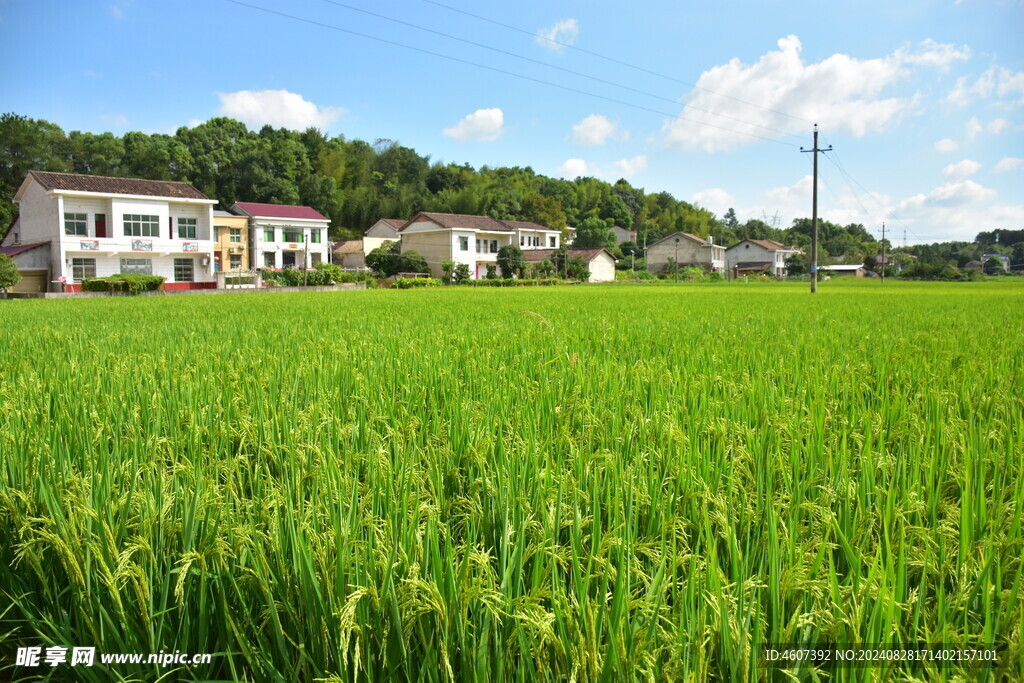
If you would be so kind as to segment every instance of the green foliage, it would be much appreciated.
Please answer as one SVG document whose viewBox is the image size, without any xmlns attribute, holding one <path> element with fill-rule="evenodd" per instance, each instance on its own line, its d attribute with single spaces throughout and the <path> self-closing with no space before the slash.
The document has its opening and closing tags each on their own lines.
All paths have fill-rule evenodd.
<svg viewBox="0 0 1024 683">
<path fill-rule="evenodd" d="M 809 274 L 810 271 L 809 260 L 806 254 L 800 253 L 793 253 L 785 261 L 786 273 L 791 276 L 800 276 Z"/>
<path fill-rule="evenodd" d="M 389 277 L 394 275 L 399 272 L 401 247 L 401 242 L 397 240 L 393 241 L 386 241 L 378 247 L 373 249 L 366 255 L 365 260 L 366 266 L 372 270 L 378 277 Z"/>
<path fill-rule="evenodd" d="M 0 290 L 6 291 L 7 289 L 16 285 L 21 281 L 22 277 L 13 259 L 5 254 L 0 254 Z"/>
<path fill-rule="evenodd" d="M 691 288 L 618 286 L 357 292 L 342 295 L 206 296 L 35 302 L 3 307 L 0 370 L 0 629 L 5 648 L 89 645 L 101 652 L 215 652 L 210 665 L 174 669 L 128 664 L 74 668 L 74 680 L 405 681 L 1024 681 L 1021 534 L 1024 400 L 1019 373 L 1024 281 L 1002 278 L 974 285 L 838 280 L 813 302 L 796 283 Z M 900 660 L 875 669 L 804 668 L 790 676 L 760 666 L 760 653 L 769 642 L 809 647 L 821 643 L 918 643 L 983 649 L 1004 641 L 998 670 L 951 662 L 925 667 Z M 68 666 L 21 671 L 6 654 L 3 679 L 63 678 Z"/>
<path fill-rule="evenodd" d="M 525 268 L 525 262 L 521 248 L 515 244 L 503 245 L 498 251 L 497 256 L 497 264 L 503 278 L 512 278 L 519 274 Z"/>
<path fill-rule="evenodd" d="M 413 250 L 409 250 L 401 253 L 397 261 L 397 268 L 396 273 L 429 273 L 430 269 L 425 259 L 417 252 Z"/>
<path fill-rule="evenodd" d="M 451 259 L 443 259 L 441 262 L 441 266 L 443 274 L 443 280 L 445 284 L 453 284 L 454 270 L 456 266 L 456 262 Z"/>
<path fill-rule="evenodd" d="M 977 272 L 970 270 L 959 270 L 954 263 L 928 262 L 918 262 L 914 263 L 900 274 L 900 278 L 911 280 L 963 281 L 972 281 L 977 279 Z"/>
<path fill-rule="evenodd" d="M 402 277 L 395 280 L 394 284 L 394 288 L 401 289 L 426 288 L 439 286 L 443 283 L 440 279 L 432 278 L 406 278 Z"/>
<path fill-rule="evenodd" d="M 464 263 L 458 263 L 455 267 L 452 274 L 452 284 L 459 284 L 470 279 L 471 275 L 468 264 Z"/>
<path fill-rule="evenodd" d="M 486 266 L 486 273 L 485 277 L 489 280 L 493 280 L 497 278 L 497 269 L 495 264 L 488 263 Z"/>
<path fill-rule="evenodd" d="M 155 291 L 160 289 L 167 278 L 160 276 L 133 273 L 117 274 L 103 277 L 85 278 L 81 284 L 82 291 L 91 292 L 117 292 L 136 293 L 146 291 Z"/>
</svg>

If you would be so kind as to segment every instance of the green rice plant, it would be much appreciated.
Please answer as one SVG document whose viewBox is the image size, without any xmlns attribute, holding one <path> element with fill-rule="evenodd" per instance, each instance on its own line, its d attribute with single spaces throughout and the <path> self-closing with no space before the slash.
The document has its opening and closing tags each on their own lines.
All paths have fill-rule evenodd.
<svg viewBox="0 0 1024 683">
<path fill-rule="evenodd" d="M 1022 680 L 1024 453 L 1024 286 L 1012 281 L 965 284 L 830 281 L 812 298 L 801 283 L 495 288 L 436 288 L 271 295 L 8 301 L 0 308 L 0 677 L 16 680 L 239 680 L 243 681 Z M 760 650 L 770 644 L 926 644 L 999 649 L 995 667 L 901 663 L 867 669 L 763 668 Z M 195 667 L 118 664 L 30 669 L 13 665 L 17 647 L 95 646 L 100 653 L 211 652 L 212 663 Z"/>
</svg>

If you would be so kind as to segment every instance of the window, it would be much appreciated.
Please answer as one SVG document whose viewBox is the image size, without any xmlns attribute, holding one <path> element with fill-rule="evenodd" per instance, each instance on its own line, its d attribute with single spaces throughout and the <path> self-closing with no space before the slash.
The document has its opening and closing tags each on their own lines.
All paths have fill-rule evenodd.
<svg viewBox="0 0 1024 683">
<path fill-rule="evenodd" d="M 67 235 L 87 236 L 87 214 L 83 213 L 64 213 L 65 227 L 65 231 Z"/>
<path fill-rule="evenodd" d="M 525 245 L 525 240 L 526 240 L 525 236 L 521 235 L 520 236 L 520 247 L 526 246 Z"/>
<path fill-rule="evenodd" d="M 241 270 L 241 255 L 237 254 L 231 254 L 230 257 L 230 270 Z"/>
<path fill-rule="evenodd" d="M 177 218 L 178 231 L 177 238 L 184 239 L 197 239 L 197 219 L 193 218 Z"/>
<path fill-rule="evenodd" d="M 231 243 L 241 243 L 241 229 L 235 228 L 231 228 L 230 231 L 230 239 L 229 237 Z"/>
<path fill-rule="evenodd" d="M 275 242 L 275 232 L 274 228 L 270 227 L 264 227 L 264 241 L 269 242 Z"/>
<path fill-rule="evenodd" d="M 310 242 L 316 244 L 320 243 L 321 235 L 321 229 L 311 229 L 310 234 Z"/>
<path fill-rule="evenodd" d="M 490 253 L 492 253 L 496 254 L 498 251 L 498 241 L 496 240 L 491 240 L 490 243 Z"/>
<path fill-rule="evenodd" d="M 469 238 L 466 236 L 459 236 L 459 247 L 460 251 L 469 251 Z"/>
<path fill-rule="evenodd" d="M 120 260 L 120 273 L 124 274 L 132 273 L 152 275 L 152 259 L 120 259 Z"/>
<path fill-rule="evenodd" d="M 556 248 L 557 246 L 557 238 L 554 236 L 549 236 L 549 247 L 552 248 Z"/>
<path fill-rule="evenodd" d="M 284 232 L 284 242 L 303 242 L 303 233 L 301 229 L 290 229 L 286 228 L 283 232 Z"/>
<path fill-rule="evenodd" d="M 283 251 L 282 254 L 282 268 L 287 269 L 294 268 L 296 264 L 296 257 L 295 252 L 289 251 Z"/>
<path fill-rule="evenodd" d="M 147 237 L 159 237 L 159 217 L 155 215 L 124 214 L 124 236 Z"/>
<path fill-rule="evenodd" d="M 276 257 L 274 252 L 264 252 L 264 267 L 272 269 L 276 267 Z"/>
<path fill-rule="evenodd" d="M 174 282 L 194 282 L 194 259 L 188 258 L 174 258 Z"/>
<path fill-rule="evenodd" d="M 92 258 L 72 258 L 72 278 L 74 283 L 81 283 L 83 279 L 87 278 L 96 277 L 96 259 Z"/>
</svg>

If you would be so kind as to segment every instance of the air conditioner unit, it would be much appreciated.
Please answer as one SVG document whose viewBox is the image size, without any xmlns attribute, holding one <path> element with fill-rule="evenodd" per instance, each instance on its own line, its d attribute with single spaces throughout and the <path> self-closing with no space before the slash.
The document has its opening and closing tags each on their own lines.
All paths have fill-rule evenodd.
<svg viewBox="0 0 1024 683">
<path fill-rule="evenodd" d="M 242 249 L 239 247 L 232 247 L 229 249 L 229 253 L 233 254 L 237 254 L 242 252 Z"/>
</svg>

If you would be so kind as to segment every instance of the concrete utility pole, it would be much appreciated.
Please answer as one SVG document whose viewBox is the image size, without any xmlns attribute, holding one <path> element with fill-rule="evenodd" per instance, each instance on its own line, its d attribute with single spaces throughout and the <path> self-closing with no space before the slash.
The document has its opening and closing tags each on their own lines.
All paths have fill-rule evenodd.
<svg viewBox="0 0 1024 683">
<path fill-rule="evenodd" d="M 881 283 L 884 284 L 885 275 L 885 271 L 887 264 L 885 256 L 885 224 L 883 221 L 882 226 L 882 260 L 881 279 Z"/>
<path fill-rule="evenodd" d="M 818 255 L 818 230 L 817 207 L 818 166 L 817 161 L 819 152 L 833 151 L 831 145 L 827 148 L 819 149 L 818 144 L 818 126 L 814 123 L 813 134 L 813 150 L 805 150 L 802 146 L 800 152 L 813 152 L 813 176 L 812 199 L 812 224 L 813 228 L 812 237 L 811 276 L 811 293 L 816 293 L 817 289 Z"/>
</svg>

